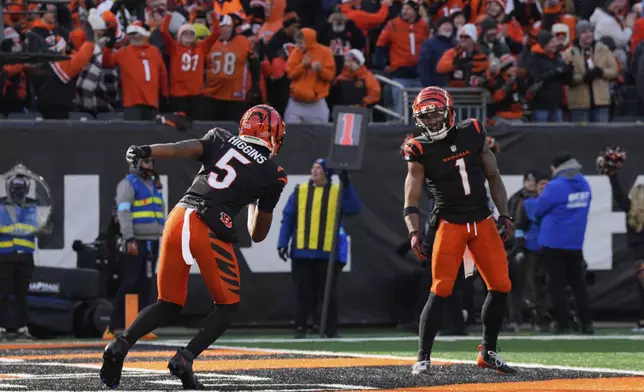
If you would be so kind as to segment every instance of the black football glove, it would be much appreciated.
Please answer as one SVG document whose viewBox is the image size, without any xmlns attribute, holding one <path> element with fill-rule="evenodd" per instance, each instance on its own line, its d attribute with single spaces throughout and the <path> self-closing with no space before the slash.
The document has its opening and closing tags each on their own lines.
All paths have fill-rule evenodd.
<svg viewBox="0 0 644 392">
<path fill-rule="evenodd" d="M 421 262 L 425 262 L 427 260 L 427 256 L 425 250 L 423 246 L 423 241 L 421 237 L 420 232 L 416 231 L 410 233 L 409 236 L 411 243 L 411 247 L 413 251 L 416 256 Z"/>
<path fill-rule="evenodd" d="M 126 154 L 126 158 L 127 162 L 136 167 L 140 159 L 146 159 L 151 157 L 151 148 L 148 146 L 139 146 L 133 145 L 128 148 Z"/>
<path fill-rule="evenodd" d="M 285 247 L 283 248 L 278 248 L 278 252 L 279 256 L 282 260 L 286 262 L 288 258 L 289 257 L 287 248 Z"/>
<path fill-rule="evenodd" d="M 513 219 L 511 217 L 504 215 L 500 215 L 497 221 L 497 225 L 499 233 L 504 242 L 506 242 L 511 239 L 514 233 Z"/>
</svg>

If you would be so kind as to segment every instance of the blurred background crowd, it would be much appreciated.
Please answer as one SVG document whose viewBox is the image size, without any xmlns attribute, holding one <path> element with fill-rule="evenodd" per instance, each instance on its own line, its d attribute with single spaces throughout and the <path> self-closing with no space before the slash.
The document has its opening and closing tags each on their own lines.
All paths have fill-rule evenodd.
<svg viewBox="0 0 644 392">
<path fill-rule="evenodd" d="M 19 118 L 27 113 L 47 119 L 86 118 L 138 120 L 155 120 L 158 113 L 177 113 L 191 120 L 236 121 L 247 106 L 261 102 L 272 104 L 283 114 L 287 122 L 326 123 L 333 105 L 381 106 L 400 114 L 405 110 L 401 86 L 412 89 L 432 85 L 454 88 L 476 88 L 486 90 L 488 122 L 605 122 L 635 114 L 644 106 L 644 62 L 639 61 L 644 50 L 644 20 L 641 3 L 621 0 L 201 0 L 15 0 L 3 2 L 4 37 L 1 51 L 60 54 L 69 58 L 40 65 L 4 64 L 0 78 L 2 93 L 0 109 L 4 117 Z M 388 121 L 393 117 L 375 111 L 373 121 Z"/>
</svg>

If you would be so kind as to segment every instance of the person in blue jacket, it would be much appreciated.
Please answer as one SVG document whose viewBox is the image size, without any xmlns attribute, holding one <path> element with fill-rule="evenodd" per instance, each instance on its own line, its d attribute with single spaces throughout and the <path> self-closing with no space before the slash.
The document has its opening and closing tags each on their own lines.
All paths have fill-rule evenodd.
<svg viewBox="0 0 644 392">
<path fill-rule="evenodd" d="M 581 173 L 582 165 L 569 154 L 560 154 L 554 158 L 551 166 L 552 179 L 537 200 L 533 218 L 540 226 L 538 242 L 542 249 L 542 260 L 548 271 L 550 293 L 553 306 L 555 322 L 553 332 L 558 334 L 570 332 L 571 328 L 566 292 L 567 284 L 571 287 L 578 311 L 581 333 L 586 334 L 594 334 L 594 329 L 589 308 L 589 302 L 585 276 L 585 263 L 582 251 L 592 196 L 590 185 Z"/>
<path fill-rule="evenodd" d="M 441 74 L 436 71 L 436 67 L 443 54 L 448 50 L 456 46 L 455 40 L 454 27 L 451 19 L 447 17 L 443 17 L 435 25 L 434 35 L 423 42 L 420 49 L 419 60 L 417 66 L 417 70 L 423 87 L 430 86 L 437 86 L 441 87 L 446 86 L 449 80 L 449 75 L 445 74 Z"/>
<path fill-rule="evenodd" d="M 536 333 L 548 328 L 545 324 L 545 287 L 545 270 L 540 260 L 541 247 L 539 241 L 540 226 L 535 220 L 535 213 L 538 197 L 543 191 L 548 183 L 550 178 L 549 174 L 538 172 L 533 174 L 533 179 L 536 183 L 536 192 L 525 192 L 523 198 L 518 202 L 516 216 L 516 226 L 514 248 L 510 260 L 515 266 L 514 271 L 512 291 L 510 293 L 510 301 L 515 302 L 510 308 L 510 321 L 518 327 L 522 320 L 522 311 L 525 304 L 530 309 L 532 326 Z"/>
<path fill-rule="evenodd" d="M 348 239 L 341 220 L 338 228 L 334 228 L 336 209 L 340 208 L 341 216 L 350 216 L 358 214 L 361 208 L 361 203 L 346 171 L 342 171 L 339 176 L 342 184 L 341 205 L 337 205 L 337 199 L 340 188 L 339 184 L 332 183 L 331 178 L 334 172 L 328 168 L 326 160 L 317 158 L 312 167 L 310 180 L 297 186 L 289 198 L 283 212 L 280 233 L 277 247 L 280 258 L 286 261 L 289 256 L 292 261 L 292 274 L 296 289 L 295 338 L 306 337 L 308 317 L 315 316 L 316 307 L 322 304 L 326 281 L 327 267 L 330 255 L 333 236 L 337 236 L 335 275 L 333 281 L 333 287 L 328 314 L 328 321 L 325 333 L 328 337 L 338 336 L 337 300 L 335 294 L 335 283 L 340 272 L 346 263 L 348 256 Z"/>
</svg>

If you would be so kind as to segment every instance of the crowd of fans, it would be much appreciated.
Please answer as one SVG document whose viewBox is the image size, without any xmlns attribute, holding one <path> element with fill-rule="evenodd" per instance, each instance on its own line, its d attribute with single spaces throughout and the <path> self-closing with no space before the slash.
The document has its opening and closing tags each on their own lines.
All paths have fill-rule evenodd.
<svg viewBox="0 0 644 392">
<path fill-rule="evenodd" d="M 369 107 L 379 103 L 400 113 L 404 111 L 401 90 L 382 85 L 373 74 L 381 74 L 406 87 L 438 86 L 483 88 L 491 94 L 488 117 L 491 122 L 557 122 L 567 120 L 578 122 L 608 122 L 623 85 L 635 85 L 644 99 L 644 43 L 644 20 L 641 3 L 632 4 L 627 0 L 169 0 L 74 0 L 49 4 L 15 0 L 4 2 L 4 52 L 54 53 L 67 55 L 70 59 L 40 64 L 10 64 L 2 66 L 0 113 L 7 117 L 10 113 L 32 111 L 52 119 L 67 119 L 72 111 L 96 115 L 123 111 L 124 120 L 153 120 L 161 113 L 177 113 L 193 120 L 238 120 L 247 106 L 263 102 L 273 105 L 289 123 L 326 123 L 333 105 L 354 105 Z"/>
</svg>

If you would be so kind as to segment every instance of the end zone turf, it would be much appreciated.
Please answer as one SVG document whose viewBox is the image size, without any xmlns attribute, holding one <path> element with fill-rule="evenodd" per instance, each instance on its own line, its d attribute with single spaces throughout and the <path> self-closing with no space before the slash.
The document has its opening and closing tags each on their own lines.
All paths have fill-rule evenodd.
<svg viewBox="0 0 644 392">
<path fill-rule="evenodd" d="M 576 369 L 519 366 L 520 374 L 502 376 L 490 370 L 478 369 L 474 365 L 460 361 L 434 361 L 432 375 L 427 377 L 412 377 L 410 371 L 414 358 L 379 355 L 315 352 L 303 350 L 218 347 L 206 351 L 195 364 L 195 369 L 202 381 L 209 389 L 221 391 L 356 391 L 376 390 L 393 391 L 488 391 L 497 390 L 523 392 L 534 391 L 644 391 L 644 372 Z M 0 390 L 101 390 L 98 375 L 104 342 L 70 342 L 58 343 L 0 344 Z M 157 342 L 136 345 L 128 358 L 119 390 L 163 390 L 180 388 L 180 382 L 170 377 L 165 366 L 180 342 Z"/>
</svg>

